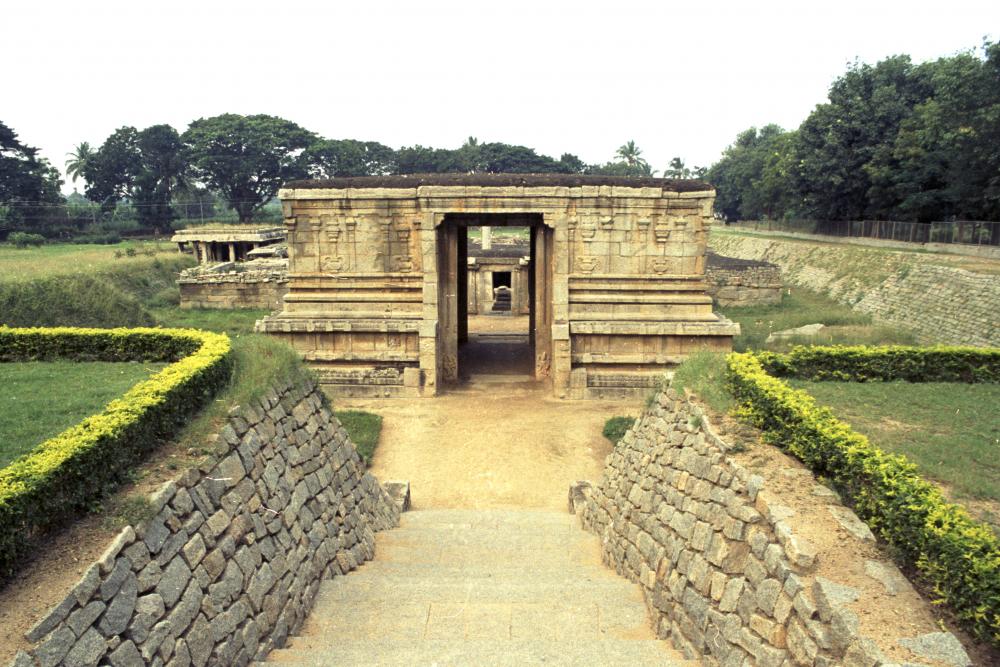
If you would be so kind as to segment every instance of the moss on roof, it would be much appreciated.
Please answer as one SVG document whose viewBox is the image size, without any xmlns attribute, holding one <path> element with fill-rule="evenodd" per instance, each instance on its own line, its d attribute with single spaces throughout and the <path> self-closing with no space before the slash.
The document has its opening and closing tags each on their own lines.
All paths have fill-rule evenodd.
<svg viewBox="0 0 1000 667">
<path fill-rule="evenodd" d="M 424 174 L 354 177 L 291 181 L 285 184 L 285 188 L 310 189 L 326 188 L 333 189 L 358 188 L 413 188 L 421 186 L 461 186 L 514 187 L 518 186 L 541 187 L 615 186 L 626 187 L 651 187 L 673 192 L 694 192 L 715 190 L 710 184 L 700 180 L 648 178 L 569 174 L 466 174 L 446 173 L 442 174 Z"/>
</svg>

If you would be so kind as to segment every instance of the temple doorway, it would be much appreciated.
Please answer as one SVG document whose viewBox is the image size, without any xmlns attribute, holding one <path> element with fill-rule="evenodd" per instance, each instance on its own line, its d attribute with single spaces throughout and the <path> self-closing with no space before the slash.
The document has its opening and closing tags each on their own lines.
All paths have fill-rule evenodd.
<svg viewBox="0 0 1000 667">
<path fill-rule="evenodd" d="M 544 226 L 542 214 L 446 214 L 439 228 L 439 274 L 442 284 L 440 306 L 442 379 L 451 384 L 493 382 L 547 382 L 550 376 L 552 307 L 551 270 L 551 230 Z"/>
</svg>

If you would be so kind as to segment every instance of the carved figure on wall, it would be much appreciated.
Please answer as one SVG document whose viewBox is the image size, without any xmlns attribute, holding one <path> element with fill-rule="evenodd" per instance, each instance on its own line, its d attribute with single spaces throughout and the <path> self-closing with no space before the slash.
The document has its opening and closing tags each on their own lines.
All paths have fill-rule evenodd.
<svg viewBox="0 0 1000 667">
<path fill-rule="evenodd" d="M 343 256 L 324 256 L 321 263 L 321 267 L 325 272 L 332 273 L 340 273 L 344 268 L 345 262 Z"/>
<path fill-rule="evenodd" d="M 600 267 L 600 259 L 595 257 L 585 256 L 579 256 L 576 260 L 575 267 L 578 272 L 585 273 L 591 273 Z"/>
</svg>

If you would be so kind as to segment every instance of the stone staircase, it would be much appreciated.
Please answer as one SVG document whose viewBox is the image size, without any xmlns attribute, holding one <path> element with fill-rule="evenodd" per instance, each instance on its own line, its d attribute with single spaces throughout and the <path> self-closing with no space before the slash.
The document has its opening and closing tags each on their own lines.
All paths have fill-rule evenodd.
<svg viewBox="0 0 1000 667">
<path fill-rule="evenodd" d="M 598 538 L 581 530 L 572 515 L 548 511 L 514 510 L 424 510 L 404 513 L 399 528 L 377 534 L 375 559 L 346 576 L 323 582 L 313 609 L 299 635 L 290 637 L 286 648 L 271 652 L 268 665 L 387 665 L 441 667 L 456 665 L 693 665 L 653 635 L 638 587 L 601 565 Z"/>
</svg>

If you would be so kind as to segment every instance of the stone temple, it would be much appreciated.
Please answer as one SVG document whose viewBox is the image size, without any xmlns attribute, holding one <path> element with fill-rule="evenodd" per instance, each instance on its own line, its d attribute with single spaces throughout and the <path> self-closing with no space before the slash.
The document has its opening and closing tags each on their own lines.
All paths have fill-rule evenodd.
<svg viewBox="0 0 1000 667">
<path fill-rule="evenodd" d="M 460 353 L 469 340 L 469 228 L 526 227 L 529 259 L 518 270 L 527 283 L 528 324 L 523 343 L 530 380 L 547 383 L 556 397 L 576 399 L 646 395 L 669 369 L 696 350 L 728 351 L 740 327 L 714 313 L 705 282 L 706 244 L 714 197 L 712 186 L 696 180 L 642 179 L 579 175 L 441 174 L 294 181 L 279 192 L 288 236 L 289 281 L 282 311 L 258 321 L 257 330 L 282 338 L 299 350 L 332 394 L 358 396 L 431 396 L 460 382 L 472 361 Z"/>
</svg>

